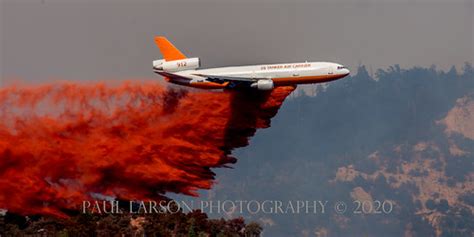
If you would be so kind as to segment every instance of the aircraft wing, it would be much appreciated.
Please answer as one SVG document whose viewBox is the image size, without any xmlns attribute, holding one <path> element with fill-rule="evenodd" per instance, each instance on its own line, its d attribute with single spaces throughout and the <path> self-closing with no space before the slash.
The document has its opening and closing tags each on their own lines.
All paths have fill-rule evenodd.
<svg viewBox="0 0 474 237">
<path fill-rule="evenodd" d="M 209 80 L 214 80 L 231 81 L 249 82 L 254 82 L 260 79 L 257 78 L 253 78 L 237 77 L 228 76 L 214 75 L 197 74 L 193 74 L 195 75 L 207 78 Z"/>
<path fill-rule="evenodd" d="M 155 74 L 156 73 L 162 76 L 173 79 L 187 80 L 191 80 L 192 79 L 184 76 L 181 76 L 176 74 L 165 72 L 166 71 L 155 70 Z"/>
<path fill-rule="evenodd" d="M 269 80 L 269 78 L 257 78 L 237 77 L 217 75 L 196 74 L 192 74 L 192 75 L 201 77 L 207 81 L 219 84 L 227 83 L 226 88 L 249 88 L 255 83 L 260 80 Z M 193 80 L 193 78 L 172 73 L 166 72 L 159 70 L 155 70 L 156 73 L 167 78 L 172 79 L 176 82 L 177 81 L 181 81 L 182 83 L 186 83 L 189 81 Z"/>
<path fill-rule="evenodd" d="M 255 78 L 235 77 L 229 76 L 213 75 L 197 74 L 193 74 L 193 75 L 202 77 L 209 81 L 216 82 L 224 82 L 228 81 L 233 82 L 244 82 L 252 83 L 264 78 Z M 183 79 L 190 80 L 193 78 L 190 78 L 176 74 L 158 70 L 155 70 L 156 73 L 165 77 L 176 79 Z"/>
<path fill-rule="evenodd" d="M 206 78 L 208 81 L 215 82 L 233 82 L 248 83 L 252 83 L 265 78 L 255 78 L 237 77 L 228 76 L 214 75 L 197 74 L 193 74 L 199 76 Z"/>
</svg>

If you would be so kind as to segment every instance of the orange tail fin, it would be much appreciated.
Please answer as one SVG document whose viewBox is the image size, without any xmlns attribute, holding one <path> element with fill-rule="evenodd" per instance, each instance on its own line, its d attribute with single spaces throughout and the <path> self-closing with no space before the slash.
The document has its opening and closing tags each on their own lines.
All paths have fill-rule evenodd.
<svg viewBox="0 0 474 237">
<path fill-rule="evenodd" d="M 160 50 L 163 56 L 166 61 L 172 61 L 177 60 L 184 59 L 188 58 L 185 55 L 163 36 L 158 36 L 156 37 L 155 38 L 155 42 L 158 47 Z"/>
</svg>

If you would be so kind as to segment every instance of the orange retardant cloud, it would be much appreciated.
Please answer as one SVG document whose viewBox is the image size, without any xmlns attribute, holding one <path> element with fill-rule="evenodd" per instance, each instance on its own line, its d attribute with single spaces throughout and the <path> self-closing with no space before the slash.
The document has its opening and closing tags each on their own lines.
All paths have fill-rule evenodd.
<svg viewBox="0 0 474 237">
<path fill-rule="evenodd" d="M 66 83 L 31 87 L 8 87 L 0 90 L 0 207 L 15 213 L 27 215 L 38 214 L 66 216 L 67 210 L 78 210 L 83 200 L 93 200 L 92 194 L 96 193 L 128 200 L 144 200 L 162 197 L 167 192 L 195 195 L 198 189 L 211 189 L 215 175 L 210 168 L 223 167 L 237 160 L 229 155 L 232 149 L 247 145 L 249 137 L 255 133 L 256 129 L 268 127 L 272 118 L 286 97 L 293 91 L 294 87 L 281 87 L 271 92 L 247 91 L 243 92 L 229 91 L 191 91 L 167 89 L 156 83 L 125 82 L 119 85 Z"/>
</svg>

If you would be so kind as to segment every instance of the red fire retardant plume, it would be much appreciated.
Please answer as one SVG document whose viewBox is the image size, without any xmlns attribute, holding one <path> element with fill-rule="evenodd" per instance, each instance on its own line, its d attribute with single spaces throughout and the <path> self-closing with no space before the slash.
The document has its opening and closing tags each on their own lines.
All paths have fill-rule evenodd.
<svg viewBox="0 0 474 237">
<path fill-rule="evenodd" d="M 236 162 L 230 155 L 232 149 L 247 145 L 249 137 L 255 133 L 256 129 L 268 127 L 272 118 L 286 97 L 293 91 L 294 87 L 282 87 L 270 92 L 252 91 L 230 92 L 188 91 L 167 89 L 157 83 L 137 83 L 127 82 L 119 85 L 99 84 L 88 85 L 72 83 L 66 83 L 33 87 L 13 87 L 0 89 L 0 207 L 15 213 L 26 215 L 37 214 L 64 216 L 67 210 L 77 210 L 84 200 L 93 200 L 95 193 L 127 200 L 146 200 L 162 197 L 167 192 L 197 195 L 196 190 L 211 188 L 215 174 L 209 169 Z"/>
</svg>

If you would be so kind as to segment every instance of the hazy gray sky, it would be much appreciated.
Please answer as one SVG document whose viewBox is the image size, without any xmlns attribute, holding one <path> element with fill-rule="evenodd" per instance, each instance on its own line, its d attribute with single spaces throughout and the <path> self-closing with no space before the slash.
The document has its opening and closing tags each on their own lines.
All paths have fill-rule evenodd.
<svg viewBox="0 0 474 237">
<path fill-rule="evenodd" d="M 162 57 L 153 42 L 153 35 L 165 35 L 187 55 L 200 57 L 204 67 L 261 63 L 301 61 L 336 61 L 354 69 L 360 63 L 370 66 L 374 69 L 398 63 L 403 67 L 436 65 L 445 69 L 452 65 L 461 66 L 465 61 L 474 62 L 473 0 L 437 1 L 398 1 L 394 0 L 374 1 L 365 0 L 313 1 L 268 0 L 252 1 L 218 0 L 196 1 L 189 0 L 169 1 L 119 1 L 39 0 L 22 1 L 0 0 L 1 73 L 3 78 L 19 77 L 28 80 L 42 80 L 50 78 L 75 79 L 154 77 L 151 68 L 151 60 Z"/>
</svg>

